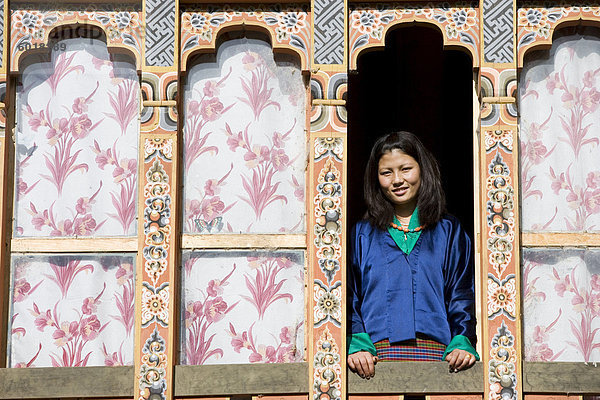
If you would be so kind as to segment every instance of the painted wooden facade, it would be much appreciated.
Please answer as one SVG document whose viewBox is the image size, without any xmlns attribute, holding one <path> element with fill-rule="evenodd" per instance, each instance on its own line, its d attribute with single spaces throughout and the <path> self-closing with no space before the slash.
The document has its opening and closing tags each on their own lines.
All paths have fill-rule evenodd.
<svg viewBox="0 0 600 400">
<path fill-rule="evenodd" d="M 523 361 L 521 247 L 600 247 L 600 236 L 590 233 L 520 233 L 519 172 L 518 74 L 528 51 L 550 46 L 555 30 L 576 24 L 600 25 L 600 4 L 563 3 L 549 4 L 496 0 L 473 2 L 351 2 L 347 0 L 313 0 L 309 2 L 188 3 L 175 0 L 116 3 L 28 3 L 4 0 L 0 17 L 0 109 L 0 174 L 4 180 L 0 197 L 1 238 L 0 335 L 0 387 L 7 398 L 79 397 L 152 399 L 257 397 L 279 399 L 400 399 L 407 393 L 423 393 L 430 399 L 567 399 L 600 393 L 599 373 L 591 366 L 576 363 L 568 364 L 564 373 L 578 376 L 580 387 L 564 384 L 546 386 L 556 378 L 539 372 L 545 367 Z M 474 149 L 466 149 L 475 159 L 476 241 L 481 364 L 464 374 L 449 375 L 443 366 L 381 366 L 381 374 L 372 383 L 359 381 L 346 371 L 346 280 L 348 155 L 347 110 L 348 74 L 357 69 L 360 55 L 385 46 L 389 30 L 412 24 L 435 27 L 443 38 L 444 48 L 459 48 L 471 57 L 480 109 L 475 109 Z M 140 79 L 140 99 L 135 120 L 140 122 L 137 150 L 137 226 L 126 236 L 82 237 L 21 237 L 13 232 L 14 175 L 20 152 L 14 138 L 16 86 L 27 55 L 49 53 L 62 37 L 80 37 L 82 31 L 99 33 L 110 53 L 129 56 Z M 275 54 L 288 54 L 297 60 L 305 85 L 306 108 L 304 124 L 308 146 L 305 180 L 306 231 L 193 235 L 184 228 L 183 159 L 185 113 L 184 82 L 197 56 L 215 53 L 226 33 L 256 31 L 267 37 Z M 23 371 L 6 368 L 11 298 L 11 254 L 53 255 L 125 253 L 135 256 L 135 323 L 133 327 L 133 367 L 85 368 L 88 372 L 40 370 Z M 306 266 L 305 283 L 304 362 L 293 366 L 180 366 L 181 332 L 186 329 L 180 313 L 182 251 L 301 251 Z M 62 382 L 70 376 L 79 378 L 65 388 L 34 388 L 49 379 Z M 104 379 L 116 382 L 114 391 L 92 383 Z M 556 364 L 546 366 L 553 372 L 563 368 Z"/>
</svg>

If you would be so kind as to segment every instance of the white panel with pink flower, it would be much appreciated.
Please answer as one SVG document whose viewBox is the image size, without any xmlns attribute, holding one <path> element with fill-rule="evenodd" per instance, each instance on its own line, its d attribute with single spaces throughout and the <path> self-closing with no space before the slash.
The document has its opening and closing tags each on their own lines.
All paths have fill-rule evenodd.
<svg viewBox="0 0 600 400">
<path fill-rule="evenodd" d="M 597 30 L 583 29 L 576 35 L 555 38 L 551 51 L 536 52 L 526 59 L 520 78 L 520 138 L 522 229 L 526 231 L 567 231 L 571 232 L 600 231 L 600 90 L 600 37 Z"/>
<path fill-rule="evenodd" d="M 109 54 L 105 43 L 95 39 L 80 38 L 61 41 L 58 50 L 48 55 L 33 55 L 22 65 L 22 73 L 17 92 L 16 125 L 16 178 L 14 214 L 15 218 L 14 237 L 75 236 L 107 236 L 134 235 L 136 231 L 136 186 L 139 121 L 139 83 L 134 64 L 130 58 Z"/>
<path fill-rule="evenodd" d="M 13 255 L 12 264 L 10 338 L 8 346 L 9 367 L 69 367 L 131 365 L 133 361 L 134 291 L 134 255 L 112 255 L 108 256 L 92 255 L 81 256 L 77 255 Z"/>
<path fill-rule="evenodd" d="M 525 357 L 528 361 L 600 362 L 600 284 L 600 249 L 524 249 L 523 258 Z"/>
<path fill-rule="evenodd" d="M 306 91 L 298 60 L 291 56 L 278 55 L 274 57 L 271 47 L 266 41 L 245 37 L 223 41 L 216 55 L 205 55 L 191 61 L 185 89 L 184 146 L 184 191 L 185 203 L 183 230 L 187 233 L 292 233 L 305 231 L 305 214 L 304 191 L 307 160 L 305 101 Z"/>
<path fill-rule="evenodd" d="M 247 251 L 209 252 L 184 252 L 182 278 L 182 325 L 181 356 L 182 364 L 269 363 L 298 362 L 303 360 L 304 352 L 305 305 L 304 296 L 305 278 L 304 253 L 300 251 L 252 252 Z"/>
</svg>

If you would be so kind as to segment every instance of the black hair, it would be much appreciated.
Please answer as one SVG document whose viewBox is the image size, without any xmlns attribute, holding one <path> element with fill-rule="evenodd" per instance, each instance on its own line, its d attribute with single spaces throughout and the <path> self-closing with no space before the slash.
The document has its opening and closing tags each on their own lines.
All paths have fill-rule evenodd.
<svg viewBox="0 0 600 400">
<path fill-rule="evenodd" d="M 378 174 L 380 158 L 385 154 L 395 149 L 399 150 L 415 159 L 420 168 L 421 181 L 417 196 L 418 217 L 421 225 L 428 227 L 435 225 L 445 213 L 445 195 L 442 187 L 439 167 L 437 161 L 416 135 L 405 131 L 399 131 L 382 136 L 374 143 L 365 172 L 364 187 L 364 194 L 367 210 L 364 218 L 368 220 L 375 226 L 381 229 L 386 229 L 393 220 L 394 214 L 394 206 L 385 196 L 380 187 Z"/>
</svg>

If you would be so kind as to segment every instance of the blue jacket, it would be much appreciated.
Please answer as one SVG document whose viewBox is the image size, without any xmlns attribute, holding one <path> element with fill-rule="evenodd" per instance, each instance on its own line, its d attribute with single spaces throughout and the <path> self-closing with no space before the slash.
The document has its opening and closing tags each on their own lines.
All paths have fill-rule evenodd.
<svg viewBox="0 0 600 400">
<path fill-rule="evenodd" d="M 349 289 L 351 309 L 351 333 L 367 332 L 374 343 L 388 338 L 391 343 L 415 338 L 417 331 L 447 346 L 454 335 L 465 335 L 475 344 L 474 288 L 471 241 L 456 218 L 447 215 L 433 227 L 423 230 L 413 250 L 407 255 L 400 250 L 388 232 L 374 227 L 367 221 L 361 221 L 353 229 L 351 239 L 351 264 L 349 270 Z"/>
</svg>

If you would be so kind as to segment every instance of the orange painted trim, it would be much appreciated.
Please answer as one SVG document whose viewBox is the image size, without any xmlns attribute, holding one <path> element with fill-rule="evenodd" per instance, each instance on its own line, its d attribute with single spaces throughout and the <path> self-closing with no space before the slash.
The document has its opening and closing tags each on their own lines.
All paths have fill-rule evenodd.
<svg viewBox="0 0 600 400">
<path fill-rule="evenodd" d="M 202 9 L 196 10 L 184 10 L 181 15 L 181 71 L 186 71 L 189 58 L 194 54 L 199 53 L 216 51 L 218 35 L 230 31 L 254 30 L 263 32 L 269 36 L 273 50 L 288 53 L 299 56 L 302 70 L 307 72 L 309 63 L 311 26 L 311 13 L 291 5 L 279 12 L 269 11 L 269 7 L 255 8 L 251 11 L 244 7 L 229 8 L 225 11 L 220 11 L 209 13 Z M 288 13 L 297 13 L 298 21 L 295 27 L 287 27 L 284 22 Z"/>
<path fill-rule="evenodd" d="M 11 26 L 10 48 L 10 72 L 19 72 L 19 63 L 24 56 L 37 53 L 47 53 L 53 46 L 49 39 L 54 35 L 59 39 L 77 37 L 81 35 L 80 29 L 89 29 L 90 26 L 100 30 L 105 37 L 109 51 L 120 52 L 125 52 L 133 56 L 138 72 L 142 65 L 141 54 L 143 15 L 131 7 L 121 10 L 115 8 L 110 11 L 99 11 L 89 12 L 70 10 L 53 11 L 30 9 L 20 9 L 12 10 L 10 22 Z M 122 27 L 122 18 L 117 21 L 118 12 L 126 13 L 129 17 L 129 25 Z M 33 21 L 34 27 L 24 25 L 23 18 Z M 136 44 L 127 44 L 128 41 Z M 55 50 L 60 52 L 60 47 Z"/>
<path fill-rule="evenodd" d="M 537 6 L 525 7 L 517 9 L 517 42 L 518 68 L 522 68 L 525 55 L 528 51 L 549 48 L 552 44 L 554 32 L 565 27 L 579 24 L 599 26 L 600 20 L 600 6 L 549 7 Z M 527 17 L 533 13 L 542 17 L 536 19 L 537 23 L 533 25 Z"/>
<path fill-rule="evenodd" d="M 386 36 L 389 30 L 404 24 L 430 26 L 435 26 L 443 36 L 443 47 L 448 48 L 454 48 L 465 51 L 471 56 L 474 68 L 479 66 L 480 28 L 480 17 L 478 9 L 468 6 L 446 9 L 440 4 L 429 5 L 405 3 L 391 4 L 388 9 L 381 10 L 358 8 L 351 11 L 349 19 L 349 26 L 350 70 L 356 70 L 358 57 L 362 52 L 384 47 Z M 467 22 L 460 22 L 453 20 L 460 14 Z M 470 38 L 470 45 L 461 40 L 462 36 Z M 438 20 L 445 20 L 439 23 Z"/>
</svg>

